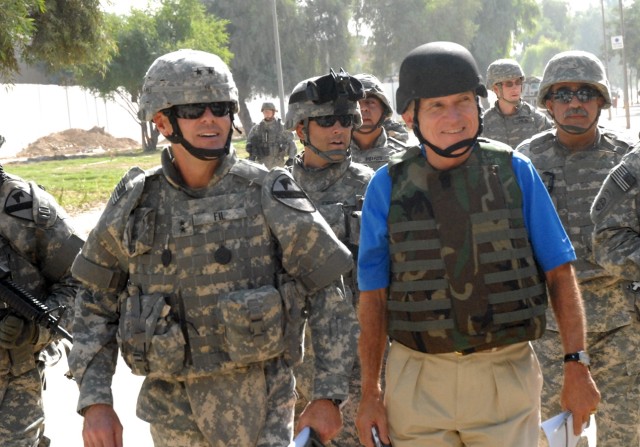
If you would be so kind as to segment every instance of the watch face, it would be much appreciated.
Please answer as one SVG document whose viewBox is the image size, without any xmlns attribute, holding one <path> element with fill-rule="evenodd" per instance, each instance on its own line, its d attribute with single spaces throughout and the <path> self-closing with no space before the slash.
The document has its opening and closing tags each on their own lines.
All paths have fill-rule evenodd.
<svg viewBox="0 0 640 447">
<path fill-rule="evenodd" d="M 578 361 L 583 364 L 587 366 L 591 365 L 590 364 L 590 359 L 589 355 L 585 352 L 583 351 L 579 351 L 578 353 L 579 359 Z"/>
</svg>

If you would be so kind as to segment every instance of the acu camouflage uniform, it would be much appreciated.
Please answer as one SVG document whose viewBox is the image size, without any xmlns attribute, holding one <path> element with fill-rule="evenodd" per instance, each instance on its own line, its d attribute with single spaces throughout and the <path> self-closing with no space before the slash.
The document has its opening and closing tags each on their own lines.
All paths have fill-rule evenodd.
<svg viewBox="0 0 640 447">
<path fill-rule="evenodd" d="M 591 373 L 602 395 L 596 419 L 598 426 L 598 445 L 609 446 L 636 445 L 640 442 L 637 427 L 640 420 L 639 401 L 640 360 L 630 353 L 640 349 L 640 325 L 635 317 L 627 281 L 598 265 L 599 261 L 594 256 L 592 241 L 593 225 L 589 216 L 589 210 L 607 174 L 622 158 L 631 146 L 613 133 L 598 127 L 596 143 L 587 150 L 572 152 L 559 143 L 553 129 L 524 142 L 518 150 L 530 158 L 547 187 L 558 213 L 575 249 L 577 258 L 574 265 L 584 303 L 588 348 L 591 359 Z M 542 416 L 544 420 L 560 412 L 560 393 L 563 377 L 563 353 L 559 338 L 557 324 L 551 312 L 547 314 L 549 332 L 533 344 L 544 373 L 544 384 L 542 396 Z M 612 246 L 610 255 L 617 256 Z"/>
<path fill-rule="evenodd" d="M 520 143 L 538 133 L 553 127 L 552 123 L 547 116 L 537 110 L 528 103 L 521 101 L 516 108 L 516 113 L 512 115 L 504 115 L 501 111 L 497 102 L 483 114 L 483 122 L 484 128 L 482 136 L 505 143 L 515 149 Z"/>
<path fill-rule="evenodd" d="M 286 130 L 282 122 L 279 118 L 275 118 L 271 121 L 263 120 L 252 128 L 248 136 L 246 148 L 251 157 L 251 159 L 265 165 L 269 169 L 284 165 L 283 157 L 286 155 L 289 159 L 293 159 L 297 151 L 297 147 L 293 139 L 292 133 Z"/>
<path fill-rule="evenodd" d="M 340 163 L 330 164 L 323 168 L 317 169 L 306 168 L 303 163 L 303 153 L 296 158 L 292 169 L 293 177 L 303 190 L 307 193 L 336 235 L 352 252 L 353 256 L 357 259 L 357 248 L 359 241 L 359 227 L 362 203 L 368 183 L 373 174 L 372 170 L 366 166 L 356 163 L 349 157 Z M 357 355 L 350 377 L 348 402 L 342 407 L 343 428 L 337 437 L 333 439 L 330 445 L 343 447 L 360 446 L 354 421 L 360 400 L 360 369 Z M 297 405 L 299 412 L 309 400 L 313 394 L 312 389 L 314 371 L 314 357 L 307 355 L 302 365 L 296 368 L 297 387 L 302 395 Z M 356 281 L 357 275 L 355 268 L 344 275 L 346 289 L 352 300 L 353 306 L 357 310 L 358 289 Z M 306 353 L 313 352 L 308 335 Z"/>
<path fill-rule="evenodd" d="M 83 242 L 75 233 L 64 210 L 58 205 L 54 198 L 35 184 L 5 173 L 0 166 L 0 203 L 4 204 L 0 221 L 0 266 L 10 272 L 8 279 L 43 301 L 51 310 L 65 305 L 67 309 L 60 322 L 61 327 L 70 329 L 73 312 L 73 303 L 78 285 L 70 275 L 71 265 Z M 52 366 L 62 357 L 56 338 L 44 327 L 39 327 L 38 339 L 33 342 L 10 350 L 0 348 L 0 444 L 4 447 L 29 447 L 50 445 L 48 439 L 43 435 L 45 418 L 42 399 L 45 366 Z M 12 311 L 0 301 L 0 320 Z"/>
<path fill-rule="evenodd" d="M 351 156 L 353 162 L 365 165 L 369 167 L 375 171 L 376 170 L 387 163 L 392 155 L 406 149 L 407 145 L 396 139 L 388 136 L 386 130 L 382 127 L 382 133 L 376 140 L 372 148 L 367 150 L 360 149 L 356 141 L 352 138 L 350 146 Z"/>
<path fill-rule="evenodd" d="M 77 302 L 75 326 L 77 336 L 69 361 L 80 388 L 79 411 L 92 404 L 113 402 L 110 386 L 119 346 L 133 373 L 146 375 L 138 401 L 137 416 L 150 423 L 155 446 L 286 446 L 292 439 L 295 396 L 291 366 L 300 359 L 305 314 L 313 334 L 313 348 L 317 358 L 313 398 L 347 399 L 347 379 L 355 352 L 355 317 L 351 304 L 333 281 L 352 267 L 349 251 L 339 243 L 322 217 L 286 171 L 277 168 L 269 172 L 261 165 L 238 159 L 232 146 L 207 187 L 195 190 L 187 187 L 174 167 L 169 149 L 162 153 L 162 166 L 147 172 L 134 168 L 122 179 L 72 270 L 87 288 Z"/>
<path fill-rule="evenodd" d="M 552 123 L 547 116 L 521 99 L 515 105 L 511 100 L 503 99 L 517 108 L 513 115 L 504 115 L 500 109 L 498 100 L 483 114 L 483 137 L 503 142 L 515 149 L 523 141 L 542 131 L 552 128 Z M 492 62 L 487 69 L 487 88 L 492 89 L 497 85 L 501 92 L 504 87 L 500 85 L 504 82 L 517 79 L 524 81 L 524 73 L 518 62 L 512 59 L 499 59 Z"/>
</svg>

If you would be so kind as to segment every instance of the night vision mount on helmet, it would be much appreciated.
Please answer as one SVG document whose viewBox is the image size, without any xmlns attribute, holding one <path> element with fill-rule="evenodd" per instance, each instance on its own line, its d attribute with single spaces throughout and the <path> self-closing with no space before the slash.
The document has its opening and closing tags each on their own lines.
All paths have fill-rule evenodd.
<svg viewBox="0 0 640 447">
<path fill-rule="evenodd" d="M 353 115 L 355 128 L 363 124 L 358 101 L 365 98 L 365 92 L 362 83 L 341 68 L 338 74 L 331 68 L 329 74 L 324 76 L 311 78 L 298 83 L 294 88 L 289 98 L 289 107 L 286 114 L 285 126 L 288 130 L 295 131 L 299 123 L 303 124 L 304 139 L 301 139 L 302 144 L 324 159 L 332 163 L 339 163 L 348 155 L 348 149 L 322 152 L 310 143 L 309 132 L 309 118 L 334 115 Z M 342 155 L 342 160 L 333 160 L 334 155 Z"/>
</svg>

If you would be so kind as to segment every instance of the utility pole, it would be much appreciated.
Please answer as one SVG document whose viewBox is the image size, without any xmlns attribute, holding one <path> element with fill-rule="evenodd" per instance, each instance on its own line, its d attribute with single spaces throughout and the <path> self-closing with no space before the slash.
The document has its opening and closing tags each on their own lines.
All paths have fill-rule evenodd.
<svg viewBox="0 0 640 447">
<path fill-rule="evenodd" d="M 284 105 L 284 90 L 281 57 L 279 38 L 279 34 L 277 16 L 276 0 L 272 0 L 272 8 L 273 24 L 275 45 L 276 59 L 276 67 L 277 71 L 278 85 L 280 105 L 280 116 L 284 118 L 286 111 Z"/>
<path fill-rule="evenodd" d="M 603 44 L 605 61 L 604 63 L 607 79 L 609 79 L 608 65 L 609 61 L 608 52 L 608 46 L 609 44 L 606 35 L 605 12 L 604 4 L 604 0 L 601 0 L 602 23 L 603 37 Z M 606 110 L 608 110 L 608 119 L 611 120 L 612 116 L 611 107 Z"/>
<path fill-rule="evenodd" d="M 629 100 L 628 83 L 628 79 L 626 57 L 626 51 L 623 44 L 622 51 L 622 60 L 624 79 L 624 105 L 626 117 L 626 129 L 630 129 L 630 117 Z M 624 17 L 622 0 L 619 0 L 620 18 L 621 34 L 624 42 Z"/>
</svg>

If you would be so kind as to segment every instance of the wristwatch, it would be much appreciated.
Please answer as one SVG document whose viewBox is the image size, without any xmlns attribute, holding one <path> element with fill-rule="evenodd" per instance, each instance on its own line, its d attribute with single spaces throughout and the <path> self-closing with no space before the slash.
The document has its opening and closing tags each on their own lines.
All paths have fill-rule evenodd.
<svg viewBox="0 0 640 447">
<path fill-rule="evenodd" d="M 340 399 L 326 399 L 328 400 L 334 404 L 339 410 L 342 410 L 345 405 L 346 405 L 346 400 L 344 401 Z"/>
<path fill-rule="evenodd" d="M 578 352 L 566 354 L 564 357 L 564 363 L 575 361 L 580 363 L 588 367 L 590 366 L 590 358 L 588 354 L 584 351 L 578 351 Z"/>
</svg>

